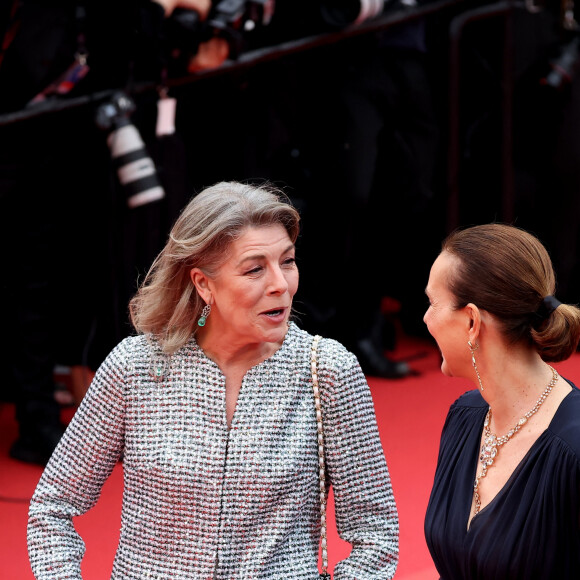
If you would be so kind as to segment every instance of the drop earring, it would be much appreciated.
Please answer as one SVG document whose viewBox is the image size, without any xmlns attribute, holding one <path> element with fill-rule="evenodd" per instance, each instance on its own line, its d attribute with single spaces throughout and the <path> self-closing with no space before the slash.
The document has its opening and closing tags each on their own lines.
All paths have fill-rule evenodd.
<svg viewBox="0 0 580 580">
<path fill-rule="evenodd" d="M 207 318 L 210 314 L 211 310 L 211 306 L 210 304 L 206 304 L 202 310 L 201 314 L 198 320 L 197 324 L 201 327 L 205 326 Z"/>
<path fill-rule="evenodd" d="M 480 375 L 478 369 L 476 362 L 475 355 L 475 351 L 479 348 L 479 344 L 477 343 L 476 342 L 474 346 L 471 341 L 468 341 L 468 345 L 470 349 L 472 362 L 478 381 L 479 382 L 480 390 L 483 391 L 484 389 Z"/>
</svg>

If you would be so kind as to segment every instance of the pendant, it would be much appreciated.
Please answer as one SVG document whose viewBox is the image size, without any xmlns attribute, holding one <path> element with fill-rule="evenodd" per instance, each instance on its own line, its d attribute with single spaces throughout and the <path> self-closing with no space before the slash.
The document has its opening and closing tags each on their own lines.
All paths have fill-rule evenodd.
<svg viewBox="0 0 580 580">
<path fill-rule="evenodd" d="M 156 381 L 162 381 L 169 368 L 169 363 L 168 358 L 164 356 L 160 356 L 155 362 L 152 357 L 149 364 L 148 372 L 151 377 Z"/>
<path fill-rule="evenodd" d="M 498 450 L 497 438 L 494 434 L 490 434 L 485 437 L 484 443 L 481 448 L 480 457 L 480 461 L 483 466 L 490 466 L 492 465 L 497 454 Z"/>
</svg>

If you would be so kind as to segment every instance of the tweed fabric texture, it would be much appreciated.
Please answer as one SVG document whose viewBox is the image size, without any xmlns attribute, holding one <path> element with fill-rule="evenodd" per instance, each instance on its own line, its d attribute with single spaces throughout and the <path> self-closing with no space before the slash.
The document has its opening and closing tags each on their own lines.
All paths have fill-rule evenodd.
<svg viewBox="0 0 580 580">
<path fill-rule="evenodd" d="M 123 458 L 124 490 L 119 543 L 112 568 L 112 579 L 275 579 L 314 580 L 318 578 L 319 507 L 317 437 L 310 365 L 311 336 L 291 323 L 282 347 L 270 358 L 250 369 L 244 378 L 231 426 L 227 426 L 225 410 L 225 376 L 192 339 L 164 364 L 160 350 L 150 336 L 127 337 L 107 356 L 36 487 L 29 511 L 28 540 L 30 563 L 37 579 L 80 579 L 84 544 L 73 526 L 73 518 L 88 511 L 97 501 L 103 485 L 117 462 Z M 370 391 L 356 358 L 335 340 L 323 339 L 319 344 L 318 361 L 325 434 L 328 480 L 333 487 L 338 532 L 353 548 L 349 557 L 336 565 L 334 580 L 392 579 L 398 562 L 398 517 L 387 467 L 378 433 Z M 152 363 L 161 376 L 151 372 Z"/>
</svg>

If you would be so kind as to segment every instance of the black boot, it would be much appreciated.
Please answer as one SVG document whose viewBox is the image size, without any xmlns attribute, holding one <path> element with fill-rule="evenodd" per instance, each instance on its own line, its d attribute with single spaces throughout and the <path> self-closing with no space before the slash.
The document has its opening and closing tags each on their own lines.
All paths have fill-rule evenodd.
<svg viewBox="0 0 580 580">
<path fill-rule="evenodd" d="M 353 352 L 357 357 L 365 375 L 384 378 L 394 379 L 403 378 L 412 374 L 412 370 L 406 362 L 402 361 L 392 361 L 384 355 L 381 349 L 375 344 L 371 338 L 364 338 L 357 340 L 353 348 Z"/>
</svg>

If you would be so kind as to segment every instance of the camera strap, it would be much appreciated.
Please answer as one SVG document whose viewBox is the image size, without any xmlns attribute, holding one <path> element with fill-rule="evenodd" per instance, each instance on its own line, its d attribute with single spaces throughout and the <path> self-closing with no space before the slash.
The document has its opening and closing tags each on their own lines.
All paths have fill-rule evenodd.
<svg viewBox="0 0 580 580">
<path fill-rule="evenodd" d="M 88 52 L 86 48 L 84 31 L 85 27 L 86 15 L 85 7 L 81 5 L 77 5 L 75 9 L 75 18 L 77 26 L 77 49 L 72 64 L 60 75 L 30 101 L 27 106 L 34 105 L 46 101 L 49 97 L 61 96 L 70 92 L 77 84 L 81 80 L 86 76 L 89 71 L 89 67 L 87 63 Z"/>
<path fill-rule="evenodd" d="M 165 135 L 171 135 L 175 133 L 176 100 L 174 97 L 169 97 L 167 88 L 164 87 L 159 90 L 159 98 L 157 104 L 156 136 L 161 137 Z"/>
</svg>

